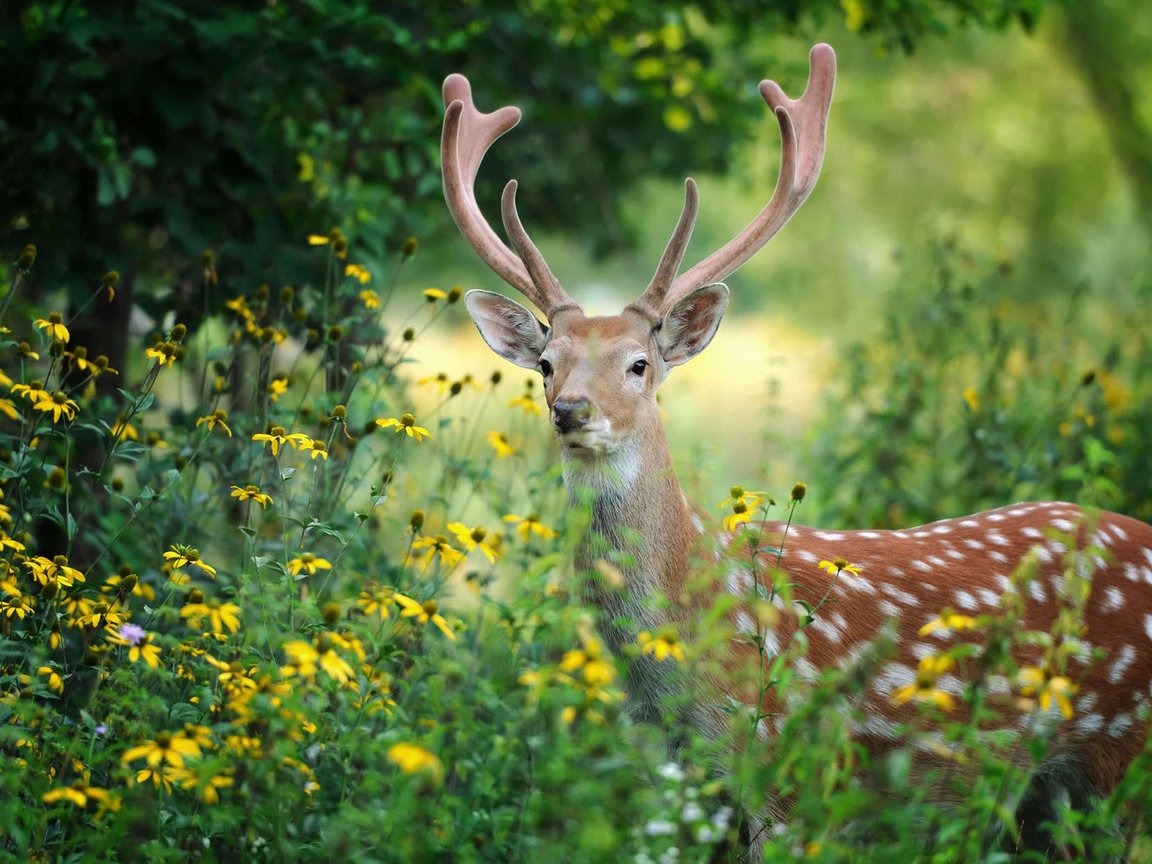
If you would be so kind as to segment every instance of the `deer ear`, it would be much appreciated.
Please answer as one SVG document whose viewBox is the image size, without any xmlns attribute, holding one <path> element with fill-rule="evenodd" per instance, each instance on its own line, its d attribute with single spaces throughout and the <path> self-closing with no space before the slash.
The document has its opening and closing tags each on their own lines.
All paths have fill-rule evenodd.
<svg viewBox="0 0 1152 864">
<path fill-rule="evenodd" d="M 528 309 L 514 301 L 494 292 L 476 289 L 468 291 L 464 298 L 466 308 L 487 344 L 499 355 L 520 366 L 531 369 L 537 368 L 541 354 L 546 344 L 549 331 Z"/>
<path fill-rule="evenodd" d="M 715 334 L 728 304 L 729 292 L 724 284 L 716 283 L 696 289 L 676 302 L 665 315 L 657 332 L 657 340 L 665 363 L 669 366 L 679 365 L 693 358 L 709 344 Z"/>
</svg>

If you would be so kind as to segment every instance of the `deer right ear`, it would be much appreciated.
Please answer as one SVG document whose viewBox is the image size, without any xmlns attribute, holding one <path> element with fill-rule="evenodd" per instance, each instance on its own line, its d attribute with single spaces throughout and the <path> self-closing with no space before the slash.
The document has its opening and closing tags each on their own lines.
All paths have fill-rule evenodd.
<svg viewBox="0 0 1152 864">
<path fill-rule="evenodd" d="M 528 309 L 514 301 L 494 292 L 476 289 L 467 292 L 464 299 L 466 308 L 487 344 L 499 355 L 524 368 L 535 369 L 546 344 L 549 331 Z"/>
</svg>

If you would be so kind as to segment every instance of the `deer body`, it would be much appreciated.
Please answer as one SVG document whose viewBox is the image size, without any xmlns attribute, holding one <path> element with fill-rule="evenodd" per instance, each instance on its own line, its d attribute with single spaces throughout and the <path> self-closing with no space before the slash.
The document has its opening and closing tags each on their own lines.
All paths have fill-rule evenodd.
<svg viewBox="0 0 1152 864">
<path fill-rule="evenodd" d="M 1152 675 L 1152 527 L 1118 514 L 1084 514 L 1072 503 L 1028 503 L 897 531 L 825 531 L 773 522 L 759 526 L 773 552 L 742 553 L 735 537 L 715 585 L 700 593 L 698 567 L 708 555 L 704 529 L 678 484 L 656 405 L 656 390 L 673 369 L 708 346 L 728 305 L 728 288 L 716 281 L 736 269 L 780 229 L 807 197 L 820 171 L 836 64 L 832 49 L 822 44 L 812 49 L 809 84 L 800 100 L 790 100 L 774 82 L 762 82 L 759 90 L 779 121 L 783 142 L 780 177 L 770 202 L 733 241 L 683 273 L 678 273 L 698 207 L 695 183 L 688 179 L 683 211 L 651 282 L 639 298 L 616 316 L 590 317 L 565 293 L 523 228 L 515 208 L 516 181 L 505 187 L 501 212 L 511 249 L 484 220 L 471 187 L 488 146 L 519 121 L 519 110 L 509 106 L 487 115 L 474 108 L 467 80 L 456 74 L 444 81 L 445 123 L 442 144 L 445 196 L 457 224 L 487 265 L 542 310 L 546 325 L 524 306 L 491 291 L 469 291 L 465 305 L 487 343 L 505 359 L 541 373 L 571 499 L 590 508 L 591 524 L 578 553 L 578 569 L 590 573 L 603 561 L 623 577 L 623 587 L 589 578 L 584 595 L 601 608 L 599 629 L 613 651 L 635 642 L 637 632 L 688 623 L 716 592 L 727 591 L 741 599 L 729 616 L 734 635 L 723 665 L 744 678 L 787 648 L 802 627 L 809 650 L 793 662 L 801 677 L 815 678 L 820 669 L 849 663 L 882 631 L 892 633 L 893 653 L 870 683 L 856 735 L 875 753 L 901 743 L 901 728 L 916 715 L 913 705 L 893 702 L 893 692 L 916 683 L 919 663 L 961 637 L 947 629 L 920 633 L 947 608 L 967 617 L 995 611 L 1003 595 L 1020 594 L 1022 627 L 1047 633 L 1062 608 L 1067 552 L 1088 548 L 1072 565 L 1093 587 L 1083 610 L 1087 642 L 1107 652 L 1097 663 L 1086 649 L 1064 670 L 1080 686 L 1076 717 L 1058 727 L 1050 754 L 1020 809 L 1028 844 L 1046 849 L 1039 822 L 1055 817 L 1054 799 L 1064 795 L 1076 806 L 1110 790 L 1143 744 Z M 641 657 L 630 665 L 628 688 L 631 712 L 641 720 L 661 721 L 663 700 L 681 685 L 672 666 Z M 772 691 L 749 693 L 735 673 L 714 688 L 751 704 L 767 737 L 781 709 Z M 805 621 L 772 592 L 764 574 L 776 571 L 797 600 L 820 608 Z M 725 714 L 701 698 L 686 721 L 719 733 Z M 755 619 L 755 601 L 767 595 L 778 608 L 779 621 L 767 629 Z M 1035 556 L 1036 572 L 1032 581 L 1013 583 L 1012 575 L 1027 556 Z M 939 675 L 938 689 L 959 696 L 965 684 L 959 674 Z M 825 572 L 818 564 L 839 559 L 860 567 Z M 779 804 L 751 817 L 754 823 L 785 814 Z M 1008 693 L 1012 682 L 989 682 Z"/>
</svg>

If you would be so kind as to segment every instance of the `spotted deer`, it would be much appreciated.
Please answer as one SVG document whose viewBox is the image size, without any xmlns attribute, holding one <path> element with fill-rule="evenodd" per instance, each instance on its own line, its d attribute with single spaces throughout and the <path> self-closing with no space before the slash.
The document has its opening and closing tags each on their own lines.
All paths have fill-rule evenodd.
<svg viewBox="0 0 1152 864">
<path fill-rule="evenodd" d="M 591 317 L 565 292 L 526 232 L 517 213 L 515 179 L 503 191 L 500 214 L 512 248 L 500 240 L 477 206 L 473 185 L 482 159 L 493 142 L 519 122 L 520 110 L 509 105 L 489 114 L 476 110 L 468 81 L 457 73 L 444 80 L 443 178 L 446 201 L 458 226 L 483 262 L 542 311 L 547 325 L 521 304 L 486 290 L 468 291 L 465 305 L 486 342 L 500 357 L 541 374 L 569 494 L 592 510 L 589 538 L 577 551 L 577 569 L 591 573 L 598 559 L 619 557 L 625 590 L 609 589 L 589 579 L 587 595 L 604 608 L 599 629 L 613 650 L 635 640 L 638 631 L 681 624 L 694 613 L 688 590 L 704 529 L 677 482 L 655 395 L 672 368 L 691 359 L 711 342 L 730 298 L 722 279 L 738 268 L 776 234 L 809 196 L 821 169 L 835 74 L 835 53 L 822 43 L 811 50 L 809 79 L 802 97 L 793 101 L 774 81 L 761 81 L 758 90 L 778 121 L 783 143 L 779 177 L 769 202 L 729 243 L 682 273 L 679 269 L 697 212 L 697 185 L 688 178 L 684 208 L 648 287 L 617 316 Z M 1064 674 L 1078 685 L 1074 716 L 1058 724 L 1050 749 L 1017 809 L 1025 844 L 1046 850 L 1043 822 L 1054 818 L 1059 798 L 1078 806 L 1111 789 L 1144 743 L 1152 672 L 1152 527 L 1113 512 L 1088 515 L 1073 503 L 1023 503 L 907 529 L 835 531 L 766 522 L 761 530 L 778 541 L 764 564 L 811 606 L 824 598 L 819 614 L 805 623 L 808 653 L 796 661 L 798 673 L 814 678 L 820 669 L 846 663 L 885 628 L 894 635 L 894 652 L 874 677 L 864 701 L 866 720 L 854 733 L 874 753 L 896 746 L 916 709 L 891 697 L 923 679 L 924 664 L 958 636 L 951 627 L 920 632 L 950 607 L 952 624 L 997 610 L 1005 594 L 1019 592 L 1022 627 L 1047 633 L 1065 601 L 1066 553 L 1090 547 L 1077 566 L 1092 587 L 1083 613 L 1085 642 L 1103 650 L 1102 661 L 1080 651 Z M 800 624 L 797 615 L 782 615 L 756 640 L 733 638 L 726 666 L 756 668 L 786 648 Z M 657 719 L 672 680 L 653 663 L 634 662 L 627 685 L 632 713 L 642 719 Z M 745 598 L 756 597 L 752 563 L 733 557 L 721 587 Z M 755 630 L 751 603 L 730 614 L 734 633 Z M 932 674 L 932 687 L 954 695 L 964 691 L 957 674 Z M 787 814 L 780 802 L 749 818 L 754 827 Z M 752 708 L 768 719 L 780 711 L 769 692 Z M 1031 582 L 1012 579 L 1027 557 L 1035 567 Z M 702 708 L 693 721 L 706 727 L 716 720 Z M 821 561 L 849 563 L 859 568 L 820 569 Z M 1009 694 L 1016 683 L 999 682 Z"/>
</svg>

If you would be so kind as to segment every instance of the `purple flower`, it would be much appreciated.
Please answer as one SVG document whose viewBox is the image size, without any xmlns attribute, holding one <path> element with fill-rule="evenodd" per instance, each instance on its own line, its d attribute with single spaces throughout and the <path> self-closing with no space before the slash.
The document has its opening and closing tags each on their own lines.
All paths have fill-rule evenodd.
<svg viewBox="0 0 1152 864">
<path fill-rule="evenodd" d="M 105 724 L 98 724 L 94 729 L 95 735 L 102 736 L 107 734 L 108 728 Z"/>
<path fill-rule="evenodd" d="M 140 626 L 130 623 L 124 623 L 120 628 L 118 632 L 118 636 L 132 646 L 137 646 L 143 643 L 146 638 L 146 631 Z"/>
</svg>

